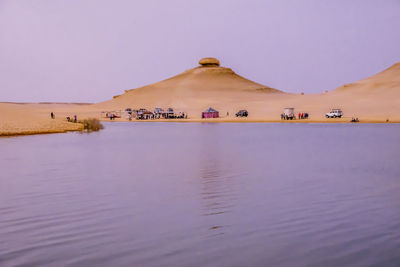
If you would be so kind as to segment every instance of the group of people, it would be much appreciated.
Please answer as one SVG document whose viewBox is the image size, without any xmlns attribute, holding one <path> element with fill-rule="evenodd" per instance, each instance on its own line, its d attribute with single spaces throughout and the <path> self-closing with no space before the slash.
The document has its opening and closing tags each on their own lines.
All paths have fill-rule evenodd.
<svg viewBox="0 0 400 267">
<path fill-rule="evenodd" d="M 110 121 L 111 120 L 115 120 L 115 119 L 117 116 L 116 115 L 112 113 L 113 114 L 109 114 Z"/>
<path fill-rule="evenodd" d="M 307 113 L 299 113 L 298 116 L 299 119 L 307 119 L 309 116 L 309 114 Z"/>
<path fill-rule="evenodd" d="M 288 114 L 290 115 L 283 113 L 281 115 L 281 120 L 293 120 L 295 116 L 294 114 Z"/>
<path fill-rule="evenodd" d="M 282 113 L 281 116 L 281 120 L 291 120 L 296 119 L 296 118 L 295 114 L 288 114 Z M 307 119 L 309 116 L 309 114 L 307 113 L 299 113 L 298 115 L 298 119 Z"/>
<path fill-rule="evenodd" d="M 155 113 L 147 111 L 148 112 L 144 112 L 136 114 L 135 118 L 138 120 L 146 120 L 151 119 L 149 120 L 158 119 L 182 119 L 187 118 L 187 114 L 183 112 L 179 112 L 179 114 L 173 113 Z M 132 115 L 130 115 L 128 120 L 132 120 Z"/>
<path fill-rule="evenodd" d="M 72 122 L 77 123 L 77 115 L 75 115 L 74 114 L 73 119 L 68 116 L 67 118 L 66 116 L 66 118 L 68 122 Z"/>
<path fill-rule="evenodd" d="M 67 118 L 66 116 L 66 120 L 69 122 L 72 122 L 77 123 L 77 115 L 75 115 L 74 115 L 72 120 L 72 118 L 68 116 Z M 55 119 L 55 115 L 54 112 L 51 112 L 50 117 L 51 115 L 51 119 Z"/>
</svg>

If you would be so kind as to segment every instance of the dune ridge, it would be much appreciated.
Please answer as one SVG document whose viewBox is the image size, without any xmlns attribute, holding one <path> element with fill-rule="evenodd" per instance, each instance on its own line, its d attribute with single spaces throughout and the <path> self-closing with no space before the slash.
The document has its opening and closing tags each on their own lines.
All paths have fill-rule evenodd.
<svg viewBox="0 0 400 267">
<path fill-rule="evenodd" d="M 358 93 L 366 93 L 370 92 L 383 93 L 389 93 L 392 91 L 400 91 L 400 61 L 399 63 L 394 64 L 388 68 L 374 75 L 359 81 L 352 83 L 344 85 L 334 90 L 334 92 L 358 91 Z"/>
</svg>

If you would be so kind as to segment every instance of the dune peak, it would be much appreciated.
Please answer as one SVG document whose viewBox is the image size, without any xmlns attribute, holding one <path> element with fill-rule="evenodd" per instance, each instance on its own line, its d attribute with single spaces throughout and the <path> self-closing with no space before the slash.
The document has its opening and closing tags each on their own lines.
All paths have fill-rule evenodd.
<svg viewBox="0 0 400 267">
<path fill-rule="evenodd" d="M 219 67 L 220 65 L 220 64 L 219 60 L 215 58 L 207 57 L 208 58 L 204 58 L 200 59 L 199 64 L 203 67 Z"/>
</svg>

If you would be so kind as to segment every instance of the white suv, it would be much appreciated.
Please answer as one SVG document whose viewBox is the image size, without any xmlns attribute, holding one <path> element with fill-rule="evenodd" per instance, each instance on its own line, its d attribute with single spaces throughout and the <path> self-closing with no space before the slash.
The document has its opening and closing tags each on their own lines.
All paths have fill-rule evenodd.
<svg viewBox="0 0 400 267">
<path fill-rule="evenodd" d="M 342 113 L 341 109 L 332 109 L 331 112 L 327 113 L 326 112 L 326 116 L 325 114 L 326 118 L 341 118 L 343 115 L 343 111 Z"/>
</svg>

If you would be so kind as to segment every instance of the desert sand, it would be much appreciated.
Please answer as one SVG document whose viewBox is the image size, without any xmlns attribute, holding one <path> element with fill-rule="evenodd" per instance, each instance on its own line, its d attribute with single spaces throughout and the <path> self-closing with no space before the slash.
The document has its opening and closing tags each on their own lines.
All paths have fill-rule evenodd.
<svg viewBox="0 0 400 267">
<path fill-rule="evenodd" d="M 60 133 L 70 131 L 75 131 L 82 130 L 83 126 L 82 124 L 68 122 L 62 117 L 57 117 L 51 120 L 50 115 L 52 107 L 55 109 L 62 109 L 64 105 L 56 104 L 26 104 L 4 103 L 0 103 L 0 136 L 24 135 L 54 133 Z M 75 108 L 72 105 L 71 108 Z"/>
<path fill-rule="evenodd" d="M 55 103 L 37 104 L 32 103 L 24 104 L 0 103 L 0 135 L 26 134 L 60 132 L 75 130 L 80 130 L 79 125 L 66 122 L 65 118 L 77 114 L 79 119 L 91 117 L 108 120 L 102 117 L 102 111 L 123 111 L 127 108 L 139 109 L 144 108 L 152 110 L 156 107 L 166 108 L 171 107 L 177 112 L 184 112 L 188 115 L 188 119 L 171 121 L 200 122 L 281 122 L 280 115 L 285 107 L 295 107 L 295 113 L 306 112 L 310 114 L 310 118 L 306 120 L 297 120 L 288 122 L 349 122 L 352 117 L 358 117 L 361 122 L 369 123 L 376 122 L 400 122 L 400 63 L 395 64 L 382 72 L 363 80 L 351 84 L 347 84 L 329 92 L 317 94 L 292 94 L 251 81 L 237 74 L 231 68 L 221 67 L 218 59 L 206 58 L 200 61 L 198 66 L 163 81 L 135 89 L 130 89 L 108 101 L 94 104 L 59 104 Z M 210 107 L 220 111 L 221 118 L 215 119 L 201 119 L 201 112 Z M 333 108 L 341 108 L 344 113 L 344 117 L 340 119 L 326 119 L 324 115 Z M 241 109 L 247 109 L 250 117 L 244 118 L 236 118 L 234 114 Z M 55 112 L 56 120 L 50 120 L 50 112 Z M 115 121 L 127 121 L 122 118 Z"/>
</svg>

